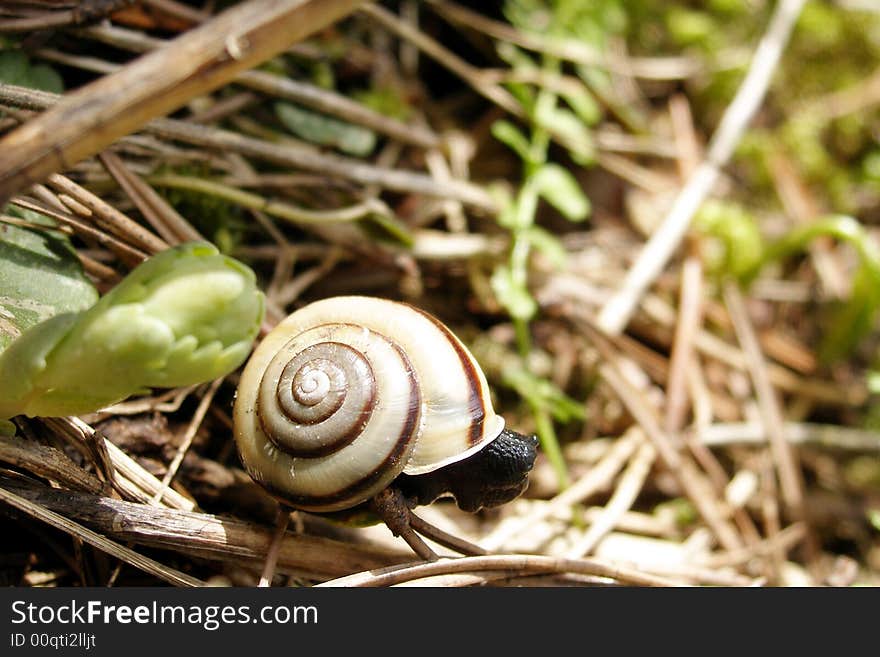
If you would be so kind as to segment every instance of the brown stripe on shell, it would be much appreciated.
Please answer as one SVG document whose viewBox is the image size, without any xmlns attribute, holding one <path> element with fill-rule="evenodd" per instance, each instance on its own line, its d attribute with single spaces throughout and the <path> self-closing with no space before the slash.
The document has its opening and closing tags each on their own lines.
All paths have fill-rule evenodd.
<svg viewBox="0 0 880 657">
<path fill-rule="evenodd" d="M 457 353 L 465 377 L 469 384 L 469 407 L 471 411 L 471 423 L 468 429 L 468 445 L 473 446 L 480 442 L 483 433 L 482 429 L 485 416 L 483 401 L 485 394 L 475 364 L 455 335 L 439 319 L 417 307 L 402 303 L 432 322 L 446 337 Z"/>
<path fill-rule="evenodd" d="M 340 396 L 334 405 L 329 408 L 325 416 L 312 420 L 296 418 L 295 424 L 302 426 L 310 426 L 324 421 L 341 408 L 345 401 L 345 396 Z M 280 395 L 281 391 L 280 388 L 276 391 L 276 399 L 280 408 L 284 408 Z M 293 358 L 290 363 L 286 366 L 282 372 L 282 379 L 283 379 L 287 369 L 292 364 Z M 303 354 L 306 350 L 311 349 L 317 345 L 310 345 L 299 354 Z M 320 344 L 330 344 L 328 343 L 317 343 Z M 342 343 L 333 343 L 340 345 Z M 321 360 L 330 360 L 325 358 Z"/>
<path fill-rule="evenodd" d="M 363 496 L 364 492 L 369 490 L 386 475 L 389 469 L 395 468 L 400 473 L 405 465 L 404 459 L 414 446 L 412 440 L 414 432 L 418 429 L 421 417 L 421 400 L 419 383 L 408 357 L 396 343 L 391 343 L 410 372 L 410 411 L 395 443 L 394 448 L 382 462 L 371 472 L 347 487 L 323 496 L 311 495 L 295 495 L 271 485 L 269 481 L 260 481 L 261 485 L 273 496 L 295 508 L 300 508 L 304 510 L 325 508 L 346 501 L 351 502 L 345 506 L 353 506 L 369 499 L 370 495 Z"/>
<path fill-rule="evenodd" d="M 370 411 L 375 404 L 376 394 L 376 385 L 370 385 L 370 393 L 358 415 L 359 419 L 356 423 L 352 423 L 352 429 L 336 438 L 333 442 L 312 448 L 300 448 L 293 452 L 287 445 L 276 443 L 268 429 L 264 424 L 263 413 L 257 412 L 257 418 L 262 431 L 273 445 L 288 454 L 309 458 L 315 458 L 327 456 L 349 445 L 361 434 L 369 419 Z M 305 427 L 312 426 L 326 420 L 324 418 L 315 422 L 306 422 L 291 419 L 292 423 Z M 334 341 L 328 341 L 321 344 L 333 345 L 351 351 L 355 351 L 348 345 Z M 363 360 L 369 370 L 371 378 L 374 379 L 374 375 L 368 359 Z M 335 409 L 337 411 L 344 403 L 344 399 Z M 307 349 L 311 348 L 317 345 L 310 345 Z"/>
</svg>

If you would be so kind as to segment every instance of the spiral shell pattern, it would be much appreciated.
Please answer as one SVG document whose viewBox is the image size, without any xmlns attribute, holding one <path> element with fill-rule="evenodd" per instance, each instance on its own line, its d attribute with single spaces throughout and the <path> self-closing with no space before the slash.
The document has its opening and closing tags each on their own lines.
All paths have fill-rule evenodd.
<svg viewBox="0 0 880 657">
<path fill-rule="evenodd" d="M 258 346 L 242 374 L 234 407 L 235 435 L 239 454 L 250 475 L 268 491 L 291 506 L 314 511 L 330 511 L 354 507 L 389 485 L 401 472 L 419 475 L 470 455 L 500 434 L 504 421 L 493 412 L 484 376 L 463 344 L 440 321 L 406 304 L 365 297 L 339 297 L 312 303 L 281 322 Z"/>
</svg>

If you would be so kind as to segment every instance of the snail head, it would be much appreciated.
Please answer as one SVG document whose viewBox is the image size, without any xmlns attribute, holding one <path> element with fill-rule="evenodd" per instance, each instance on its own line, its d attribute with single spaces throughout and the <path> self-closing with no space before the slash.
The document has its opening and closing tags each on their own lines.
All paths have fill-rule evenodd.
<svg viewBox="0 0 880 657">
<path fill-rule="evenodd" d="M 407 498 L 417 505 L 426 505 L 442 497 L 451 496 L 462 510 L 472 512 L 505 504 L 522 494 L 528 486 L 528 475 L 535 462 L 538 442 L 536 436 L 528 436 L 504 429 L 498 437 L 476 453 L 467 458 L 423 475 L 401 475 L 394 481 Z"/>
</svg>

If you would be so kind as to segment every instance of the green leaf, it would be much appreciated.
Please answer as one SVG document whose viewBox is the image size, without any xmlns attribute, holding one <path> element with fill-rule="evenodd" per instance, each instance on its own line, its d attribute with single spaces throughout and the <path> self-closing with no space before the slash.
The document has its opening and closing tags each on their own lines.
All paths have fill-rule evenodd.
<svg viewBox="0 0 880 657">
<path fill-rule="evenodd" d="M 85 312 L 59 314 L 23 333 L 0 357 L 0 419 L 23 413 L 29 415 L 65 415 L 91 412 L 152 387 L 174 387 L 205 382 L 229 373 L 246 359 L 262 321 L 264 306 L 263 295 L 256 289 L 254 272 L 236 260 L 220 255 L 212 244 L 188 243 L 167 250 L 145 261 Z"/>
<path fill-rule="evenodd" d="M 561 92 L 560 95 L 568 104 L 572 109 L 580 120 L 586 125 L 593 125 L 599 122 L 602 117 L 602 110 L 595 98 L 585 87 L 576 92 Z"/>
<path fill-rule="evenodd" d="M 274 106 L 276 114 L 285 127 L 300 138 L 325 146 L 333 147 L 352 155 L 365 156 L 372 152 L 377 142 L 376 134 L 372 130 L 342 121 L 283 102 L 277 102 Z"/>
<path fill-rule="evenodd" d="M 877 394 L 880 393 L 880 371 L 874 370 L 867 370 L 866 377 L 866 382 L 869 392 L 873 394 Z"/>
<path fill-rule="evenodd" d="M 534 316 L 537 311 L 537 303 L 533 298 L 524 283 L 517 280 L 508 266 L 500 265 L 493 273 L 490 280 L 491 287 L 499 301 L 513 318 L 528 319 Z"/>
<path fill-rule="evenodd" d="M 833 362 L 844 357 L 851 352 L 866 335 L 873 329 L 880 304 L 880 279 L 877 271 L 862 262 L 853 275 L 850 297 L 845 303 L 832 305 L 833 313 L 823 327 L 822 336 L 818 351 L 820 358 L 823 362 Z"/>
<path fill-rule="evenodd" d="M 494 200 L 498 210 L 496 218 L 498 225 L 509 230 L 514 230 L 518 228 L 518 204 L 516 203 L 511 190 L 505 183 L 500 183 L 496 182 L 488 185 L 486 189 Z"/>
<path fill-rule="evenodd" d="M 0 222 L 0 352 L 31 327 L 58 314 L 83 310 L 94 304 L 98 297 L 98 293 L 82 271 L 81 264 L 67 238 L 60 233 L 26 228 Z M 27 219 L 39 221 L 34 213 L 27 213 Z"/>
<path fill-rule="evenodd" d="M 544 255 L 555 268 L 562 268 L 565 264 L 567 260 L 567 253 L 559 238 L 546 230 L 538 226 L 532 226 L 525 230 L 528 242 Z"/>
<path fill-rule="evenodd" d="M 0 52 L 0 82 L 56 93 L 62 93 L 64 89 L 61 77 L 55 70 L 44 64 L 32 65 L 24 53 L 17 50 Z"/>
<path fill-rule="evenodd" d="M 668 513 L 672 516 L 679 527 L 687 527 L 696 522 L 699 517 L 699 513 L 690 500 L 686 498 L 675 498 L 658 504 L 654 509 L 654 515 L 663 515 Z"/>
<path fill-rule="evenodd" d="M 408 104 L 402 88 L 390 84 L 385 86 L 377 86 L 362 90 L 355 90 L 350 93 L 352 99 L 383 115 L 404 121 L 409 118 L 413 110 Z"/>
<path fill-rule="evenodd" d="M 717 25 L 709 13 L 688 8 L 677 7 L 671 9 L 667 16 L 667 28 L 675 41 L 680 45 L 693 45 L 697 44 L 705 46 L 714 42 L 717 30 Z"/>
<path fill-rule="evenodd" d="M 537 376 L 522 367 L 514 366 L 505 369 L 502 374 L 504 383 L 513 388 L 534 407 L 547 411 L 559 422 L 568 422 L 574 420 L 583 420 L 586 416 L 583 403 L 573 399 L 552 382 L 548 380 Z"/>
<path fill-rule="evenodd" d="M 846 215 L 832 215 L 812 223 L 796 227 L 762 249 L 751 249 L 760 255 L 748 269 L 737 269 L 743 282 L 751 282 L 765 265 L 803 251 L 817 237 L 828 236 L 850 244 L 858 256 L 859 266 L 853 276 L 850 297 L 844 304 L 835 304 L 834 312 L 828 325 L 823 327 L 822 342 L 819 349 L 820 358 L 827 362 L 843 357 L 854 348 L 874 327 L 880 307 L 880 251 L 872 236 L 857 219 Z"/>
<path fill-rule="evenodd" d="M 63 93 L 64 90 L 62 78 L 54 69 L 46 65 L 36 65 L 31 67 L 29 77 L 29 81 L 32 88 L 59 94 Z"/>
<path fill-rule="evenodd" d="M 589 201 L 571 172 L 559 165 L 552 163 L 548 163 L 541 166 L 534 175 L 533 182 L 540 196 L 552 205 L 570 221 L 583 221 L 589 214 L 591 208 Z"/>
<path fill-rule="evenodd" d="M 538 68 L 533 58 L 523 50 L 507 41 L 497 41 L 496 50 L 500 58 L 508 64 L 509 68 L 517 72 L 523 72 L 534 71 Z M 532 85 L 520 82 L 506 82 L 506 88 L 527 112 L 535 105 L 535 90 Z"/>
<path fill-rule="evenodd" d="M 519 129 L 510 122 L 505 120 L 498 120 L 493 123 L 491 127 L 491 131 L 494 137 L 515 151 L 523 162 L 531 162 L 531 156 L 529 140 Z"/>
<path fill-rule="evenodd" d="M 408 248 L 412 247 L 415 242 L 414 236 L 407 225 L 398 219 L 393 214 L 376 212 L 370 214 L 367 219 L 361 223 L 362 228 L 377 239 L 392 242 Z"/>
<path fill-rule="evenodd" d="M 12 84 L 22 86 L 27 76 L 27 71 L 29 67 L 28 58 L 22 51 L 8 51 L 0 52 L 0 81 L 8 84 Z"/>
<path fill-rule="evenodd" d="M 693 224 L 697 229 L 716 241 L 706 241 L 704 252 L 708 267 L 715 275 L 730 275 L 741 280 L 745 280 L 754 275 L 761 264 L 765 251 L 765 245 L 755 217 L 739 204 L 709 198 L 696 213 Z"/>
<path fill-rule="evenodd" d="M 577 164 L 584 165 L 592 163 L 595 159 L 596 154 L 594 141 L 591 133 L 586 123 L 573 112 L 563 107 L 553 106 L 544 109 L 535 117 L 535 121 L 542 127 L 551 133 L 560 137 L 568 149 L 571 156 Z"/>
</svg>

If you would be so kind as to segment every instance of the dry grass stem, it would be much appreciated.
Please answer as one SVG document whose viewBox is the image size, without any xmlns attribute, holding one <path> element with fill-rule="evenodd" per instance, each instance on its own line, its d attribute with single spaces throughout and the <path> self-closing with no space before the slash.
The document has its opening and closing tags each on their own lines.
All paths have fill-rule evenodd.
<svg viewBox="0 0 880 657">
<path fill-rule="evenodd" d="M 753 56 L 751 65 L 733 100 L 727 109 L 709 145 L 705 159 L 694 171 L 680 192 L 659 229 L 655 231 L 628 271 L 619 289 L 604 305 L 597 318 L 597 324 L 605 333 L 619 334 L 629 321 L 644 293 L 661 271 L 687 231 L 693 216 L 711 192 L 723 166 L 727 163 L 747 126 L 761 102 L 805 0 L 779 0 L 766 31 Z"/>
<path fill-rule="evenodd" d="M 267 59 L 310 33 L 323 27 L 351 11 L 360 3 L 356 0 L 304 0 L 280 4 L 272 0 L 249 0 L 239 4 L 181 36 L 166 47 L 137 59 L 115 73 L 105 76 L 69 95 L 57 106 L 0 140 L 0 199 L 7 199 L 24 187 L 99 151 L 120 136 L 136 130 L 152 118 L 172 111 L 191 98 L 228 82 L 235 74 Z"/>
<path fill-rule="evenodd" d="M 168 248 L 168 244 L 119 211 L 115 208 L 84 188 L 64 176 L 57 174 L 50 174 L 46 183 L 58 193 L 67 195 L 88 209 L 91 217 L 99 226 L 118 237 L 124 239 L 132 246 L 142 250 L 149 254 L 154 254 Z"/>
<path fill-rule="evenodd" d="M 606 533 L 612 530 L 617 524 L 621 516 L 632 507 L 647 478 L 656 457 L 656 449 L 649 443 L 643 443 L 635 453 L 623 473 L 613 494 L 599 517 L 595 518 L 588 529 L 581 538 L 576 541 L 566 554 L 567 558 L 578 558 L 589 554 Z"/>
<path fill-rule="evenodd" d="M 529 527 L 550 517 L 562 509 L 584 501 L 597 492 L 609 486 L 617 474 L 638 447 L 641 433 L 635 430 L 618 440 L 601 461 L 587 473 L 553 498 L 548 504 L 536 508 L 529 514 L 506 525 L 500 525 L 497 530 L 481 541 L 482 546 L 489 551 L 496 551 L 520 532 L 527 531 Z"/>
<path fill-rule="evenodd" d="M 54 512 L 30 500 L 15 494 L 13 491 L 0 487 L 0 498 L 6 503 L 33 517 L 73 536 L 133 566 L 153 575 L 173 585 L 195 587 L 205 584 L 199 580 L 142 555 L 99 534 L 71 520 L 66 516 Z"/>
<path fill-rule="evenodd" d="M 437 560 L 433 562 L 393 567 L 376 571 L 355 574 L 327 582 L 318 586 L 365 587 L 391 586 L 421 578 L 454 573 L 500 570 L 510 573 L 574 573 L 598 576 L 623 584 L 643 586 L 681 586 L 675 580 L 649 575 L 624 566 L 617 566 L 597 560 L 562 559 L 538 555 L 486 555 Z"/>
<path fill-rule="evenodd" d="M 141 213 L 159 235 L 170 245 L 177 244 L 188 241 L 206 241 L 204 237 L 151 187 L 130 170 L 118 156 L 108 150 L 98 156 L 103 165 L 138 208 Z"/>
<path fill-rule="evenodd" d="M 469 182 L 452 181 L 442 184 L 419 172 L 377 167 L 356 159 L 321 153 L 306 147 L 294 146 L 289 143 L 277 144 L 233 132 L 173 119 L 154 119 L 142 127 L 145 132 L 167 139 L 223 151 L 230 151 L 275 164 L 320 172 L 367 185 L 375 184 L 391 190 L 425 194 L 442 198 L 451 198 L 489 210 L 494 209 L 496 203 L 485 190 Z M 59 98 L 54 94 L 0 84 L 0 100 L 17 104 L 22 103 L 42 109 L 53 107 Z"/>
<path fill-rule="evenodd" d="M 177 472 L 199 429 L 206 414 L 223 379 L 221 378 L 213 381 L 206 389 L 183 435 L 179 446 L 161 482 L 161 487 L 153 496 L 152 502 L 157 503 L 163 496 Z"/>
<path fill-rule="evenodd" d="M 743 544 L 738 533 L 729 523 L 727 511 L 722 503 L 714 494 L 711 485 L 687 455 L 678 451 L 666 433 L 662 430 L 656 413 L 620 371 L 617 357 L 606 343 L 606 338 L 590 327 L 585 326 L 585 330 L 602 354 L 605 361 L 599 368 L 603 378 L 615 391 L 657 449 L 658 454 L 664 465 L 676 478 L 692 500 L 723 546 L 730 550 L 739 547 Z"/>
<path fill-rule="evenodd" d="M 694 353 L 693 344 L 701 319 L 702 275 L 702 267 L 698 259 L 690 257 L 685 260 L 682 270 L 681 298 L 679 305 L 679 316 L 677 322 L 669 369 L 669 379 L 666 386 L 666 411 L 664 421 L 664 429 L 670 434 L 680 431 L 684 424 L 687 411 L 687 370 L 693 366 Z"/>
<path fill-rule="evenodd" d="M 770 439 L 770 447 L 778 473 L 781 486 L 782 498 L 794 521 L 803 521 L 807 518 L 804 503 L 802 471 L 794 448 L 786 440 L 784 434 L 783 416 L 779 400 L 767 374 L 766 365 L 739 289 L 734 282 L 729 282 L 724 285 L 723 293 L 741 345 L 744 351 L 765 429 Z M 808 536 L 808 542 L 811 546 L 814 567 L 817 553 L 813 539 Z"/>
<path fill-rule="evenodd" d="M 787 441 L 794 444 L 808 444 L 831 449 L 843 449 L 857 451 L 880 451 L 880 432 L 869 430 L 863 430 L 833 425 L 791 422 L 784 422 L 783 433 Z M 756 421 L 737 423 L 719 423 L 700 429 L 696 434 L 696 439 L 709 446 L 719 447 L 733 445 L 763 445 L 770 440 L 764 424 Z"/>
<path fill-rule="evenodd" d="M 250 563 L 254 569 L 254 583 L 271 545 L 273 533 L 272 528 L 203 513 L 158 507 L 69 491 L 59 491 L 20 482 L 10 483 L 4 481 L 5 490 L 32 503 L 29 507 L 43 509 L 90 527 L 94 531 L 131 543 L 168 550 L 191 557 L 241 565 Z M 289 532 L 283 536 L 277 562 L 279 572 L 299 574 L 320 579 L 325 579 L 363 570 L 369 570 L 410 559 L 412 554 L 407 550 L 396 551 L 367 544 L 354 544 L 308 535 L 295 535 Z"/>
<path fill-rule="evenodd" d="M 385 116 L 341 94 L 310 84 L 261 71 L 250 70 L 239 73 L 234 79 L 237 83 L 261 93 L 289 100 L 310 108 L 371 129 L 403 142 L 427 149 L 439 147 L 441 138 L 423 126 L 408 125 L 391 117 Z M 110 25 L 96 25 L 82 31 L 84 35 L 136 52 L 148 52 L 166 46 L 167 42 L 160 39 L 147 37 L 142 33 Z M 102 72 L 106 73 L 120 68 L 114 65 L 101 64 Z M 94 62 L 79 62 L 79 65 L 94 65 Z"/>
<path fill-rule="evenodd" d="M 73 232 L 106 247 L 124 262 L 132 266 L 137 264 L 147 257 L 146 253 L 136 248 L 83 220 L 67 212 L 67 206 L 61 200 L 68 200 L 62 195 L 57 198 L 64 211 L 59 211 L 49 208 L 43 204 L 20 197 L 13 197 L 10 204 L 26 209 L 38 212 L 55 220 L 70 228 Z M 91 213 L 86 209 L 82 214 L 90 219 Z"/>
</svg>

